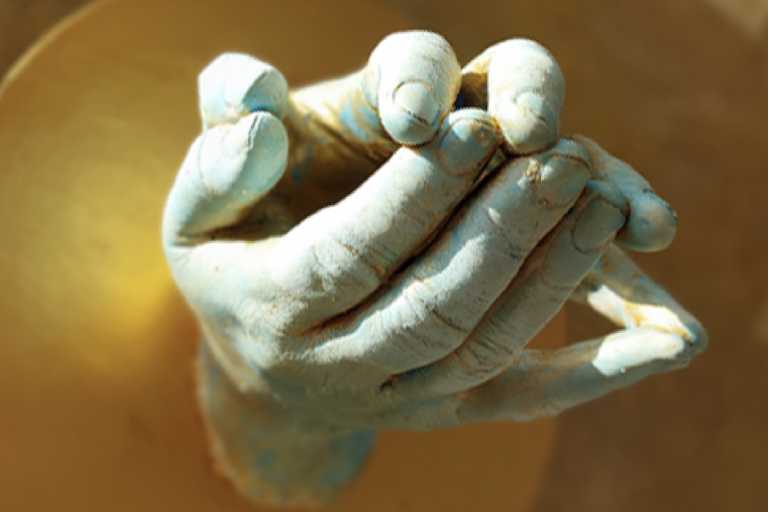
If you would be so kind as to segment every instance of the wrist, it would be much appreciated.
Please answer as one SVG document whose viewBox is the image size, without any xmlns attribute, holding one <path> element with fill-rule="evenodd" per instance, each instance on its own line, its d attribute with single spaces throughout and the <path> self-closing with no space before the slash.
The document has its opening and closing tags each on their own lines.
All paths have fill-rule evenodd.
<svg viewBox="0 0 768 512">
<path fill-rule="evenodd" d="M 255 394 L 239 391 L 230 378 L 219 366 L 205 342 L 201 344 L 197 370 L 199 403 L 216 469 L 233 483 L 242 494 L 257 503 L 319 505 L 333 500 L 360 471 L 375 440 L 375 432 L 371 430 L 339 432 L 325 427 L 293 423 L 275 414 L 275 407 Z"/>
</svg>

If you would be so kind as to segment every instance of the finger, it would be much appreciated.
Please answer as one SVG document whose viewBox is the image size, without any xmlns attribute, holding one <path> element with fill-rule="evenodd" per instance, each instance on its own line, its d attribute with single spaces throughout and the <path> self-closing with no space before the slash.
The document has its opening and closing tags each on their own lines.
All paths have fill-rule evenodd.
<svg viewBox="0 0 768 512">
<path fill-rule="evenodd" d="M 591 306 L 600 313 L 627 329 L 599 339 L 555 351 L 526 351 L 505 374 L 469 392 L 462 408 L 462 421 L 483 421 L 497 417 L 503 409 L 505 416 L 520 420 L 557 413 L 567 408 L 596 398 L 616 389 L 630 385 L 648 376 L 680 368 L 705 349 L 708 343 L 708 336 L 702 325 L 661 287 L 646 276 L 622 250 L 610 244 L 588 277 L 580 284 L 572 297 Z"/>
<path fill-rule="evenodd" d="M 631 385 L 651 375 L 670 371 L 686 366 L 693 355 L 691 346 L 680 336 L 647 328 L 625 330 L 594 340 L 555 350 L 526 350 L 504 374 L 464 394 L 457 408 L 459 421 L 464 423 L 502 419 L 529 420 L 537 417 L 555 415 L 566 409 L 600 397 L 611 391 Z"/>
<path fill-rule="evenodd" d="M 269 283 L 263 289 L 274 289 L 285 306 L 279 329 L 302 332 L 354 306 L 374 291 L 411 256 L 423 246 L 471 188 L 480 171 L 498 145 L 495 129 L 487 113 L 477 110 L 466 110 L 449 115 L 442 130 L 435 140 L 419 149 L 402 148 L 365 183 L 341 202 L 310 217 L 293 229 L 278 242 L 267 266 Z"/>
<path fill-rule="evenodd" d="M 333 361 L 362 357 L 381 368 L 388 375 L 418 368 L 441 359 L 458 347 L 472 331 L 513 278 L 534 247 L 571 207 L 590 177 L 584 150 L 572 141 L 563 140 L 550 151 L 530 157 L 517 159 L 498 171 L 451 221 L 415 264 L 410 266 L 380 299 L 367 305 L 348 318 L 350 334 L 333 331 L 344 341 L 322 345 L 319 359 Z"/>
<path fill-rule="evenodd" d="M 520 154 L 532 153 L 554 145 L 558 138 L 560 118 L 565 95 L 564 77 L 555 59 L 544 47 L 533 41 L 522 39 L 514 39 L 493 46 L 469 63 L 463 71 L 461 101 L 468 106 L 484 108 L 500 123 L 506 140 L 513 152 Z"/>
<path fill-rule="evenodd" d="M 339 174 L 348 169 L 355 172 L 368 161 L 368 173 L 393 153 L 399 145 L 417 146 L 432 140 L 452 107 L 459 89 L 460 67 L 453 51 L 445 39 L 434 33 L 420 31 L 395 33 L 382 40 L 372 53 L 365 69 L 347 77 L 301 89 L 291 95 L 289 111 L 285 121 L 292 140 L 291 176 L 300 181 L 306 177 L 320 178 L 328 168 Z"/>
<path fill-rule="evenodd" d="M 699 321 L 674 300 L 663 288 L 652 280 L 618 247 L 613 246 L 608 248 L 592 271 L 576 290 L 572 297 L 575 300 L 586 304 L 618 325 L 629 328 L 653 328 L 659 331 L 676 334 L 688 342 L 693 353 L 697 354 L 704 350 L 708 343 L 707 333 Z"/>
<path fill-rule="evenodd" d="M 383 126 L 393 139 L 402 144 L 415 145 L 427 142 L 436 134 L 442 120 L 452 107 L 460 86 L 460 67 L 450 44 L 438 34 L 421 31 L 395 33 L 384 39 L 374 51 L 363 74 L 362 89 L 369 103 L 377 109 Z"/>
<path fill-rule="evenodd" d="M 621 207 L 621 197 L 603 184 L 591 182 L 574 207 L 527 258 L 521 272 L 464 342 L 457 350 L 434 364 L 397 377 L 392 384 L 395 393 L 404 396 L 430 396 L 453 393 L 474 387 L 498 375 L 513 362 L 527 342 L 535 336 L 560 309 L 568 297 L 593 266 L 626 219 Z"/>
<path fill-rule="evenodd" d="M 248 208 L 261 198 L 274 186 L 284 172 L 287 156 L 287 137 L 280 120 L 269 112 L 254 112 L 232 125 L 226 124 L 215 126 L 205 131 L 193 144 L 181 168 L 166 205 L 163 230 L 166 245 L 184 245 L 196 243 L 206 238 L 212 231 L 234 224 L 248 212 Z"/>
<path fill-rule="evenodd" d="M 620 191 L 629 205 L 630 213 L 627 224 L 617 237 L 616 243 L 628 249 L 644 252 L 654 252 L 662 250 L 670 245 L 676 233 L 677 217 L 671 206 L 658 197 L 648 182 L 636 171 L 627 164 L 613 157 L 593 141 L 583 136 L 577 136 L 573 138 L 586 147 L 594 162 L 595 178 L 610 184 Z"/>
<path fill-rule="evenodd" d="M 217 58 L 200 74 L 198 82 L 200 107 L 204 128 L 208 128 L 221 124 L 233 123 L 254 111 L 265 111 L 270 112 L 281 120 L 287 108 L 288 89 L 286 81 L 281 73 L 269 64 L 244 54 L 226 53 Z"/>
<path fill-rule="evenodd" d="M 232 53 L 219 56 L 199 76 L 199 99 L 204 132 L 192 145 L 178 175 L 166 205 L 163 233 L 167 245 L 193 243 L 209 232 L 233 224 L 247 212 L 247 208 L 266 194 L 282 176 L 287 161 L 287 137 L 279 119 L 285 112 L 287 101 L 287 85 L 281 74 L 270 65 L 246 55 Z"/>
</svg>

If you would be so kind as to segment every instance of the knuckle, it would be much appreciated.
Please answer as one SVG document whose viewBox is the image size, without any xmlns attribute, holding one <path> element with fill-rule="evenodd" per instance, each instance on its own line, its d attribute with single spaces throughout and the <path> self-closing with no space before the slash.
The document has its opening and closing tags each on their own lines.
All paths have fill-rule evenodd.
<svg viewBox="0 0 768 512">
<path fill-rule="evenodd" d="M 407 308 L 411 312 L 410 316 L 416 319 L 415 323 L 409 327 L 412 332 L 416 332 L 425 337 L 438 347 L 451 348 L 455 347 L 458 339 L 464 340 L 469 334 L 469 330 L 441 312 L 439 308 L 440 297 L 426 282 L 416 279 L 413 283 L 404 290 L 402 296 Z"/>
<path fill-rule="evenodd" d="M 494 376 L 513 358 L 513 352 L 502 345 L 485 336 L 477 334 L 473 334 L 467 340 L 455 353 L 459 362 L 463 366 L 472 374 L 473 378 L 479 378 L 485 380 Z"/>
</svg>

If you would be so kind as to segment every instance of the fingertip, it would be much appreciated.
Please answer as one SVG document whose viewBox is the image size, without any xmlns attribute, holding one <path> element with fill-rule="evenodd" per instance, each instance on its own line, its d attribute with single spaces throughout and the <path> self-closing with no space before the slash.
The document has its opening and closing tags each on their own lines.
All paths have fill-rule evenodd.
<svg viewBox="0 0 768 512">
<path fill-rule="evenodd" d="M 616 377 L 624 375 L 632 371 L 652 374 L 663 370 L 670 365 L 676 366 L 687 361 L 685 356 L 687 345 L 684 339 L 676 334 L 658 331 L 651 328 L 634 328 L 625 331 L 621 331 L 607 337 L 600 346 L 592 363 L 593 367 L 606 377 Z"/>
<path fill-rule="evenodd" d="M 548 50 L 533 40 L 519 39 L 502 43 L 496 50 L 488 70 L 488 79 L 489 111 L 499 121 L 507 142 L 516 154 L 529 154 L 550 147 L 558 141 L 560 119 L 565 93 L 564 77 L 556 61 Z"/>
<path fill-rule="evenodd" d="M 559 124 L 559 112 L 555 113 L 549 102 L 539 93 L 527 91 L 512 97 L 505 96 L 494 102 L 492 112 L 499 122 L 506 141 L 514 153 L 523 155 L 532 153 L 552 146 L 558 140 Z"/>
<path fill-rule="evenodd" d="M 649 189 L 629 197 L 630 212 L 626 226 L 617 235 L 616 242 L 623 247 L 640 252 L 658 252 L 668 247 L 674 239 L 677 229 L 677 216 L 671 206 L 656 195 L 652 190 Z"/>
<path fill-rule="evenodd" d="M 197 138 L 186 158 L 168 199 L 163 224 L 164 241 L 169 247 L 181 241 L 185 243 L 205 233 L 237 223 L 250 206 L 267 194 L 282 176 L 286 166 L 288 145 L 287 135 L 281 121 L 269 112 L 253 112 L 234 124 L 225 124 L 212 127 Z"/>
<path fill-rule="evenodd" d="M 626 199 L 629 209 L 627 224 L 619 232 L 615 240 L 617 244 L 627 249 L 640 252 L 658 252 L 668 247 L 674 239 L 677 229 L 677 216 L 673 208 L 656 194 L 645 179 L 636 171 L 626 163 L 612 156 L 594 141 L 581 135 L 577 135 L 573 138 L 589 152 L 594 163 L 594 172 L 596 179 L 615 185 Z"/>
<path fill-rule="evenodd" d="M 224 88 L 224 97 L 227 104 L 239 109 L 241 113 L 260 111 L 266 111 L 271 113 L 279 119 L 283 117 L 287 108 L 287 99 L 288 85 L 282 74 L 277 69 L 266 63 L 251 58 L 249 63 L 234 73 Z"/>
<path fill-rule="evenodd" d="M 380 117 L 383 126 L 393 139 L 403 145 L 418 145 L 430 140 L 440 127 L 440 118 L 443 113 L 439 102 L 427 83 L 416 81 L 400 83 L 393 92 L 392 97 L 383 102 L 380 106 Z"/>
<path fill-rule="evenodd" d="M 691 348 L 694 355 L 697 355 L 704 351 L 709 345 L 709 336 L 703 325 L 694 319 L 694 320 L 687 323 L 686 328 L 688 335 L 686 340 Z"/>
<path fill-rule="evenodd" d="M 254 112 L 232 126 L 226 126 L 210 131 L 202 146 L 199 159 L 206 192 L 212 197 L 220 197 L 231 195 L 235 189 L 239 189 L 241 195 L 251 202 L 257 200 L 273 186 L 282 175 L 287 159 L 288 140 L 286 132 L 279 119 L 267 112 Z M 238 201 L 232 197 L 233 203 Z"/>
<path fill-rule="evenodd" d="M 441 127 L 441 122 L 450 111 L 458 93 L 461 79 L 461 70 L 456 57 L 449 43 L 441 35 L 423 31 L 394 33 L 383 40 L 373 52 L 363 76 L 363 90 L 366 98 L 372 107 L 377 110 L 383 127 L 393 140 L 407 146 L 423 145 L 433 139 Z"/>
<path fill-rule="evenodd" d="M 210 127 L 218 124 L 231 123 L 254 111 L 267 111 L 282 119 L 287 108 L 288 85 L 282 74 L 273 66 L 244 54 L 228 53 L 217 58 L 201 73 L 198 80 L 201 115 L 206 126 Z"/>
<path fill-rule="evenodd" d="M 443 123 L 437 143 L 439 150 L 438 154 L 443 166 L 457 174 L 462 174 L 476 171 L 479 166 L 488 159 L 500 142 L 492 119 L 488 113 L 478 109 L 465 109 L 450 114 Z"/>
</svg>

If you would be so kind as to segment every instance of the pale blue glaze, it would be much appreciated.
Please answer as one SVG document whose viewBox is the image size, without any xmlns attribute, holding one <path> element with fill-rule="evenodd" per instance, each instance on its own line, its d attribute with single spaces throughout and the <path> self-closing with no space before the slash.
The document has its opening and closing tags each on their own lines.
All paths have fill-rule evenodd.
<svg viewBox="0 0 768 512">
<path fill-rule="evenodd" d="M 285 80 L 275 68 L 245 55 L 229 54 L 216 59 L 200 76 L 200 101 L 204 132 L 193 144 L 167 201 L 163 227 L 164 246 L 175 279 L 200 321 L 205 339 L 199 362 L 199 396 L 215 459 L 240 492 L 256 502 L 314 503 L 332 500 L 362 468 L 380 428 L 425 430 L 494 419 L 526 419 L 556 413 L 657 373 L 681 367 L 707 346 L 702 326 L 612 243 L 643 251 L 662 249 L 675 237 L 676 216 L 639 174 L 586 138 L 558 139 L 565 84 L 555 59 L 537 43 L 518 39 L 493 46 L 461 70 L 450 45 L 436 33 L 414 32 L 390 35 L 376 49 L 364 71 L 289 94 Z M 623 326 L 626 330 L 551 352 L 525 348 L 570 297 L 581 301 Z"/>
</svg>

